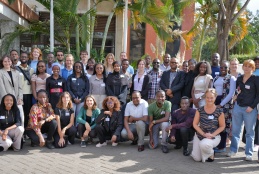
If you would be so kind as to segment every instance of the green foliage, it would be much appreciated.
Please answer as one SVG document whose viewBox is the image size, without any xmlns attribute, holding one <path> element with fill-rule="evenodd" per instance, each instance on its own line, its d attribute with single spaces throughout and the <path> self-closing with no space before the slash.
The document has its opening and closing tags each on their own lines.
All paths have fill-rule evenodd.
<svg viewBox="0 0 259 174">
<path fill-rule="evenodd" d="M 253 59 L 258 55 L 254 54 L 240 54 L 242 55 L 236 54 L 232 54 L 234 55 L 230 55 L 230 60 L 234 58 L 237 58 L 238 59 L 240 64 L 242 64 L 245 60 L 250 59 L 254 60 Z"/>
<path fill-rule="evenodd" d="M 90 52 L 90 57 L 96 59 L 94 60 L 98 63 L 104 63 L 106 53 L 103 53 L 101 54 L 100 50 L 98 50 L 94 48 L 95 49 L 91 49 Z"/>
</svg>

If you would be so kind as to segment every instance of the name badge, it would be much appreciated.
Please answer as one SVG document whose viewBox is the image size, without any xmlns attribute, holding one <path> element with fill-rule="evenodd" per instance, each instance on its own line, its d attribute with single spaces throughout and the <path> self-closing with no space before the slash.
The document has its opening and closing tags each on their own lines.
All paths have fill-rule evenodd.
<svg viewBox="0 0 259 174">
<path fill-rule="evenodd" d="M 76 78 L 72 78 L 72 81 L 76 81 Z"/>
<path fill-rule="evenodd" d="M 62 86 L 62 82 L 58 82 L 58 85 L 61 86 Z"/>
<path fill-rule="evenodd" d="M 65 116 L 70 116 L 70 113 L 68 112 L 66 112 Z"/>
<path fill-rule="evenodd" d="M 125 77 L 122 73 L 120 76 L 120 78 L 124 78 Z"/>
<path fill-rule="evenodd" d="M 219 74 L 219 72 L 215 72 L 215 75 L 218 76 Z"/>
<path fill-rule="evenodd" d="M 110 118 L 108 117 L 104 120 L 108 122 L 109 120 L 110 122 Z"/>
<path fill-rule="evenodd" d="M 160 81 L 161 79 L 162 78 L 157 78 L 157 81 Z"/>
<path fill-rule="evenodd" d="M 92 118 L 92 122 L 96 121 L 95 120 L 95 118 Z"/>
<path fill-rule="evenodd" d="M 101 86 L 104 87 L 105 87 L 105 83 L 102 83 Z"/>
<path fill-rule="evenodd" d="M 0 116 L 0 119 L 5 119 L 5 116 Z"/>
<path fill-rule="evenodd" d="M 214 115 L 210 115 L 209 114 L 208 119 L 212 119 L 210 120 L 214 119 Z"/>
<path fill-rule="evenodd" d="M 161 115 L 165 114 L 165 111 L 163 111 L 162 110 Z"/>
<path fill-rule="evenodd" d="M 247 89 L 250 89 L 250 85 L 245 85 L 246 90 Z"/>
</svg>

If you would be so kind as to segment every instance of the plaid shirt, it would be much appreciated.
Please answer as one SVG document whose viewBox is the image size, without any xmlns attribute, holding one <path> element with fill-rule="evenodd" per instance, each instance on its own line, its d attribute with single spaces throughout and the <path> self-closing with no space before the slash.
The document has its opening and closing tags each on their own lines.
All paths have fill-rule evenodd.
<svg viewBox="0 0 259 174">
<path fill-rule="evenodd" d="M 152 70 L 147 74 L 150 75 L 151 79 L 151 83 L 148 94 L 148 99 L 155 99 L 155 95 L 156 93 L 160 88 L 160 82 L 163 71 L 159 70 L 157 71 L 159 72 L 156 72 Z"/>
</svg>

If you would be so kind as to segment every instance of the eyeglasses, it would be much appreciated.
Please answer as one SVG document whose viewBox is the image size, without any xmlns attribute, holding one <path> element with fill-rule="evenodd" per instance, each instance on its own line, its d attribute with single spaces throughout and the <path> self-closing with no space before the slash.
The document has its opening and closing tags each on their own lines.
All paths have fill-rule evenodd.
<svg viewBox="0 0 259 174">
<path fill-rule="evenodd" d="M 220 67 L 220 69 L 228 69 L 228 67 Z"/>
<path fill-rule="evenodd" d="M 153 62 L 153 64 L 159 64 L 161 62 Z"/>
<path fill-rule="evenodd" d="M 115 103 L 111 102 L 106 102 L 107 105 L 113 105 Z"/>
</svg>

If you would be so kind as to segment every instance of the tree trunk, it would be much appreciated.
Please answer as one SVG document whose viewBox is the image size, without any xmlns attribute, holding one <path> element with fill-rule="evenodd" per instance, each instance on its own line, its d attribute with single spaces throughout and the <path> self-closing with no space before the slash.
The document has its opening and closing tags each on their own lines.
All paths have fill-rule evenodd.
<svg viewBox="0 0 259 174">
<path fill-rule="evenodd" d="M 76 28 L 76 55 L 79 59 L 80 53 L 80 41 L 79 30 L 79 26 L 77 23 Z"/>
<path fill-rule="evenodd" d="M 203 42 L 206 30 L 207 24 L 207 22 L 204 22 L 202 29 L 201 34 L 199 45 L 198 50 L 197 61 L 199 62 L 201 58 L 201 55 L 203 46 Z"/>
</svg>

